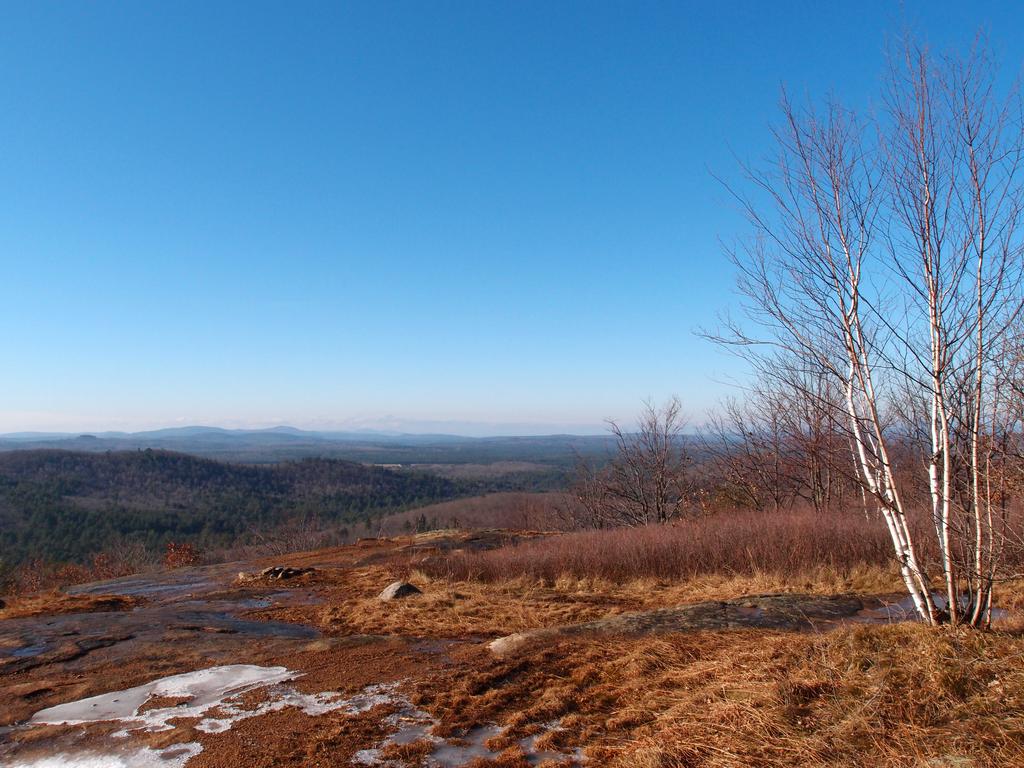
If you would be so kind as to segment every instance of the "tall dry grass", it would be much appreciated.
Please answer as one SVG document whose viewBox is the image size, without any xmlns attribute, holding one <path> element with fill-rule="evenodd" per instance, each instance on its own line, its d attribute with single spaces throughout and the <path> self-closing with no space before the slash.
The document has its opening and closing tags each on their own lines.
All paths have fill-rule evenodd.
<svg viewBox="0 0 1024 768">
<path fill-rule="evenodd" d="M 866 566 L 887 567 L 892 561 L 892 547 L 883 523 L 860 514 L 818 515 L 808 509 L 776 513 L 728 512 L 682 521 L 672 525 L 573 532 L 525 542 L 495 550 L 455 552 L 417 565 L 431 577 L 462 581 L 494 581 L 523 577 L 553 582 L 561 578 L 601 579 L 619 583 L 641 579 L 687 579 L 710 574 L 734 574 L 747 575 L 765 572 L 797 575 L 824 568 L 840 573 Z"/>
</svg>

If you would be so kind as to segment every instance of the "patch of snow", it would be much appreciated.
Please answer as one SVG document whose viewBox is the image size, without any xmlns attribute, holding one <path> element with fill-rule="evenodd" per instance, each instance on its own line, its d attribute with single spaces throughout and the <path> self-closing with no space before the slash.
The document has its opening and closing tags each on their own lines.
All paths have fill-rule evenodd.
<svg viewBox="0 0 1024 768">
<path fill-rule="evenodd" d="M 490 759 L 496 757 L 499 753 L 487 748 L 485 741 L 500 735 L 504 730 L 499 726 L 481 726 L 472 729 L 465 734 L 462 739 L 465 743 L 454 744 L 444 741 L 434 748 L 428 759 L 428 765 L 435 766 L 439 768 L 454 768 L 458 766 L 463 766 L 477 759 Z"/>
<path fill-rule="evenodd" d="M 294 706 L 311 717 L 342 709 L 347 714 L 359 714 L 393 700 L 396 684 L 373 685 L 348 698 L 337 692 L 307 694 L 282 684 L 299 676 L 285 667 L 264 667 L 249 665 L 225 665 L 163 678 L 132 688 L 91 697 L 41 710 L 30 719 L 28 725 L 83 725 L 105 721 L 118 721 L 126 725 L 112 737 L 127 738 L 133 730 L 166 731 L 176 727 L 171 721 L 182 719 L 199 719 L 195 729 L 208 733 L 224 733 L 239 721 Z M 123 768 L 180 768 L 202 750 L 199 744 L 190 742 L 156 750 L 142 748 L 133 752 L 124 748 L 107 753 L 88 752 L 59 754 L 32 761 L 14 763 L 4 768 Z M 267 688 L 267 699 L 247 709 L 240 701 L 241 695 L 258 688 Z M 181 700 L 178 704 L 140 711 L 150 699 L 164 697 Z"/>
<path fill-rule="evenodd" d="M 257 688 L 293 679 L 296 675 L 284 667 L 262 667 L 251 665 L 225 665 L 163 678 L 130 689 L 103 694 L 41 710 L 32 717 L 28 724 L 84 724 L 102 721 L 122 721 L 131 724 L 126 730 L 144 729 L 150 731 L 161 731 L 173 728 L 168 721 L 177 718 L 199 718 L 212 708 L 222 706 L 227 699 Z M 140 709 L 151 697 L 162 697 L 188 699 L 177 706 L 156 708 L 140 713 Z"/>
<path fill-rule="evenodd" d="M 305 694 L 290 688 L 282 688 L 271 689 L 271 700 L 260 703 L 255 709 L 248 710 L 241 708 L 237 703 L 223 699 L 217 708 L 224 716 L 204 718 L 196 727 L 198 730 L 210 733 L 219 733 L 229 730 L 235 722 L 293 706 L 309 716 L 317 716 L 341 709 L 348 714 L 358 714 L 368 711 L 374 707 L 390 701 L 390 691 L 396 686 L 390 685 L 379 685 L 369 687 L 359 694 L 343 700 L 340 693 L 328 692 L 313 694 Z"/>
<path fill-rule="evenodd" d="M 543 762 L 547 760 L 556 761 L 571 757 L 577 764 L 586 761 L 582 748 L 577 747 L 569 754 L 553 750 L 542 750 L 537 747 L 537 741 L 550 732 L 562 732 L 568 729 L 561 724 L 561 718 L 549 721 L 540 724 L 541 731 L 536 734 L 520 739 L 518 742 L 531 765 Z"/>
<path fill-rule="evenodd" d="M 137 750 L 111 754 L 94 752 L 64 753 L 8 764 L 8 768 L 183 768 L 190 759 L 202 751 L 201 745 L 193 742 L 169 746 L 158 750 L 145 747 Z"/>
<path fill-rule="evenodd" d="M 392 765 L 392 761 L 385 761 L 381 756 L 382 750 L 390 744 L 410 744 L 424 739 L 436 743 L 442 743 L 441 739 L 432 735 L 430 731 L 436 721 L 427 713 L 417 708 L 404 696 L 395 694 L 394 689 L 398 686 L 394 685 L 387 690 L 377 690 L 372 694 L 383 698 L 380 702 L 400 706 L 399 710 L 383 719 L 382 724 L 398 730 L 385 738 L 378 746 L 356 752 L 351 759 L 355 765 L 378 766 Z"/>
<path fill-rule="evenodd" d="M 381 768 L 402 768 L 402 763 L 384 758 L 383 753 L 388 746 L 409 744 L 426 740 L 434 745 L 431 751 L 423 763 L 430 768 L 458 768 L 479 759 L 487 760 L 496 758 L 501 753 L 487 747 L 486 742 L 503 734 L 505 729 L 496 725 L 479 726 L 470 730 L 454 743 L 432 734 L 431 729 L 438 723 L 431 715 L 417 708 L 405 696 L 394 696 L 389 703 L 400 706 L 400 710 L 385 718 L 382 723 L 398 729 L 375 747 L 358 751 L 352 757 L 353 764 Z M 576 748 L 569 754 L 552 750 L 539 750 L 536 746 L 537 740 L 547 732 L 564 730 L 559 719 L 541 724 L 541 733 L 518 740 L 528 764 L 535 765 L 548 761 L 556 761 L 570 759 L 577 765 L 585 761 L 582 749 Z"/>
<path fill-rule="evenodd" d="M 166 677 L 129 689 L 108 693 L 44 709 L 34 715 L 27 725 L 81 725 L 104 721 L 120 721 L 126 726 L 112 735 L 126 739 L 133 730 L 162 731 L 174 729 L 173 720 L 198 719 L 195 729 L 207 733 L 224 733 L 238 721 L 293 707 L 313 717 L 338 710 L 351 715 L 363 714 L 385 704 L 397 709 L 381 721 L 394 731 L 377 746 L 357 752 L 351 762 L 366 766 L 392 766 L 397 764 L 382 757 L 385 747 L 426 740 L 434 746 L 424 763 L 432 768 L 452 768 L 463 766 L 477 758 L 490 759 L 500 754 L 486 747 L 487 740 L 505 733 L 499 725 L 485 725 L 470 730 L 454 743 L 431 734 L 437 721 L 428 713 L 414 706 L 407 696 L 398 692 L 398 683 L 374 684 L 347 698 L 336 692 L 306 694 L 284 684 L 299 675 L 285 668 L 247 665 L 227 665 Z M 132 751 L 124 746 L 106 754 L 93 751 L 74 754 L 67 753 L 10 764 L 7 768 L 181 768 L 203 749 L 198 743 L 190 742 L 155 750 L 144 747 Z M 571 754 L 537 749 L 536 740 L 547 731 L 563 730 L 559 720 L 541 724 L 541 733 L 518 741 L 531 766 L 546 760 L 571 758 L 580 763 L 583 759 L 580 749 Z M 242 694 L 260 688 L 266 688 L 266 699 L 247 708 L 241 702 Z M 150 699 L 164 697 L 181 700 L 178 704 L 140 711 Z"/>
</svg>

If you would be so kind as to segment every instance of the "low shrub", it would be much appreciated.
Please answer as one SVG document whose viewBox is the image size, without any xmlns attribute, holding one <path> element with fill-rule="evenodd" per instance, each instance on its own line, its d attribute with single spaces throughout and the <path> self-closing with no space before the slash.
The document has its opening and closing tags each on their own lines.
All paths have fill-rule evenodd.
<svg viewBox="0 0 1024 768">
<path fill-rule="evenodd" d="M 620 583 L 636 579 L 684 579 L 713 573 L 746 574 L 769 572 L 794 575 L 825 567 L 840 572 L 866 565 L 886 566 L 892 562 L 892 547 L 883 523 L 856 513 L 821 516 L 808 509 L 776 513 L 763 513 L 748 511 L 725 512 L 666 525 L 569 532 L 488 551 L 458 552 L 417 565 L 431 576 L 459 580 L 495 581 L 508 578 L 527 577 L 553 582 L 562 577 L 604 579 Z"/>
</svg>

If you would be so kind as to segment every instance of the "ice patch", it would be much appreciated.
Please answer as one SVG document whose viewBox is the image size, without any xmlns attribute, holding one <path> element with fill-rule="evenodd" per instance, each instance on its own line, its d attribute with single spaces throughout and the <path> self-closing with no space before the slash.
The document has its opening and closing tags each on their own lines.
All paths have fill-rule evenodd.
<svg viewBox="0 0 1024 768">
<path fill-rule="evenodd" d="M 134 751 L 117 754 L 104 754 L 93 752 L 74 754 L 63 753 L 9 764 L 9 768 L 184 768 L 188 760 L 200 753 L 203 748 L 197 743 L 192 742 L 175 745 L 157 750 L 146 747 Z"/>
<path fill-rule="evenodd" d="M 292 680 L 296 675 L 284 667 L 264 667 L 249 665 L 227 665 L 166 677 L 130 689 L 103 694 L 41 710 L 32 717 L 28 724 L 84 724 L 102 721 L 123 721 L 131 725 L 126 730 L 144 729 L 150 731 L 159 731 L 173 728 L 168 721 L 177 718 L 198 718 L 214 707 L 223 707 L 226 700 L 256 688 Z M 179 705 L 138 712 L 149 699 L 155 697 L 184 699 Z"/>
<path fill-rule="evenodd" d="M 162 678 L 134 688 L 103 694 L 38 711 L 29 721 L 29 725 L 79 725 L 104 721 L 118 721 L 127 724 L 124 729 L 112 735 L 125 738 L 132 730 L 161 731 L 174 729 L 172 720 L 202 718 L 195 728 L 206 733 L 221 733 L 230 729 L 235 722 L 291 707 L 297 708 L 307 715 L 316 716 L 337 710 L 356 715 L 392 700 L 393 684 L 371 686 L 346 700 L 337 692 L 306 694 L 281 684 L 298 676 L 284 667 L 263 667 L 248 665 L 228 665 Z M 246 709 L 239 700 L 242 694 L 263 687 L 267 688 L 267 700 Z M 174 705 L 140 711 L 150 698 L 182 699 Z"/>
<path fill-rule="evenodd" d="M 393 732 L 375 747 L 357 752 L 351 761 L 358 766 L 395 766 L 399 764 L 382 757 L 387 747 L 425 740 L 433 746 L 424 764 L 433 768 L 455 768 L 478 758 L 491 759 L 500 754 L 486 747 L 487 741 L 506 732 L 497 724 L 475 727 L 456 740 L 446 740 L 431 733 L 437 721 L 398 691 L 399 683 L 375 684 L 345 699 L 340 692 L 305 694 L 285 684 L 299 675 L 285 668 L 244 665 L 228 665 L 162 678 L 137 687 L 96 696 L 42 710 L 33 716 L 27 725 L 80 725 L 113 720 L 126 726 L 112 735 L 125 740 L 132 731 L 166 731 L 175 728 L 173 721 L 197 718 L 196 730 L 208 733 L 224 733 L 239 721 L 294 706 L 311 717 L 337 711 L 354 716 L 386 704 L 395 710 L 381 720 Z M 193 741 L 160 749 L 130 748 L 124 740 L 108 753 L 95 752 L 65 753 L 8 764 L 12 768 L 181 768 L 203 748 Z M 539 734 L 518 740 L 529 764 L 535 765 L 546 760 L 572 760 L 575 765 L 584 760 L 579 749 L 569 754 L 537 748 L 536 741 L 546 732 L 564 730 L 558 721 L 541 724 Z M 241 701 L 243 694 L 265 687 L 265 699 L 246 708 Z M 149 701 L 162 698 L 173 699 L 174 703 L 141 711 Z"/>
<path fill-rule="evenodd" d="M 906 621 L 918 621 L 919 617 L 912 596 L 907 596 L 895 602 L 885 604 L 878 608 L 864 610 L 858 613 L 856 619 L 868 623 L 886 623 Z M 948 602 L 945 596 L 938 592 L 932 592 L 931 597 L 936 608 L 940 611 L 945 610 Z M 995 620 L 1001 620 L 1007 618 L 1009 614 L 1006 610 L 993 606 L 990 610 L 990 619 Z M 970 598 L 966 595 L 961 595 L 958 601 L 962 611 L 970 608 Z"/>
<path fill-rule="evenodd" d="M 360 714 L 390 700 L 389 695 L 394 685 L 373 686 L 354 696 L 343 700 L 340 693 L 329 692 L 313 694 L 306 694 L 290 689 L 272 689 L 270 693 L 272 697 L 269 701 L 262 702 L 253 709 L 247 710 L 228 700 L 222 700 L 217 709 L 224 716 L 204 718 L 196 727 L 198 730 L 210 733 L 220 733 L 230 729 L 235 722 L 290 707 L 297 708 L 307 715 L 318 716 L 334 711 L 341 710 L 348 714 Z"/>
<path fill-rule="evenodd" d="M 410 744 L 420 741 L 429 741 L 433 745 L 423 764 L 429 768 L 458 768 L 469 764 L 476 760 L 492 760 L 500 756 L 500 751 L 491 750 L 486 744 L 488 740 L 502 735 L 505 729 L 496 725 L 477 726 L 453 742 L 434 735 L 430 732 L 437 721 L 426 712 L 417 708 L 404 696 L 392 696 L 388 703 L 399 706 L 399 710 L 381 721 L 386 725 L 398 729 L 375 747 L 358 751 L 352 757 L 353 764 L 381 768 L 402 768 L 403 763 L 385 758 L 384 754 L 389 746 Z M 569 761 L 573 765 L 579 765 L 586 761 L 581 749 L 577 748 L 570 753 L 538 749 L 536 742 L 548 732 L 565 730 L 557 720 L 541 724 L 541 733 L 517 740 L 529 765 L 537 765 L 546 761 Z"/>
<path fill-rule="evenodd" d="M 249 665 L 226 665 L 162 678 L 137 687 L 96 696 L 40 710 L 29 720 L 28 725 L 84 725 L 97 722 L 111 721 L 125 723 L 124 728 L 111 735 L 124 740 L 133 731 L 170 731 L 178 719 L 199 719 L 195 729 L 208 733 L 224 733 L 239 721 L 294 706 L 311 717 L 342 709 L 346 714 L 359 714 L 392 700 L 396 684 L 371 686 L 348 698 L 337 692 L 307 694 L 283 684 L 299 676 L 285 667 L 264 667 Z M 142 748 L 132 750 L 123 746 L 108 753 L 92 751 L 61 754 L 9 764 L 9 768 L 123 768 L 181 768 L 203 749 L 199 743 L 189 742 L 157 750 Z M 266 700 L 247 708 L 241 702 L 242 694 L 266 687 Z M 178 701 L 172 705 L 140 711 L 150 699 L 170 698 Z"/>
</svg>

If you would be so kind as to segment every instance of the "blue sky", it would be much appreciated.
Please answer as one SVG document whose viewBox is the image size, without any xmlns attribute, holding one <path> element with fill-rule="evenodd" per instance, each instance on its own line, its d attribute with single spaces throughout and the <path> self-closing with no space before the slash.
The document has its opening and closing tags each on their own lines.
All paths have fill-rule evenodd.
<svg viewBox="0 0 1024 768">
<path fill-rule="evenodd" d="M 679 393 L 696 421 L 726 390 L 721 382 L 742 374 L 732 360 L 692 333 L 733 302 L 732 275 L 718 243 L 743 233 L 742 220 L 712 174 L 735 180 L 737 159 L 765 156 L 782 83 L 795 93 L 834 91 L 853 104 L 865 103 L 881 78 L 885 41 L 909 22 L 937 46 L 961 45 L 986 26 L 1007 70 L 1020 71 L 1024 12 L 1014 3 L 725 3 L 467 2 L 266 3 L 5 3 L 0 6 L 0 310 L 3 370 L 0 380 L 0 431 L 132 429 L 187 423 L 251 426 L 445 428 L 463 432 L 590 431 L 606 417 L 629 418 L 644 399 Z"/>
</svg>

